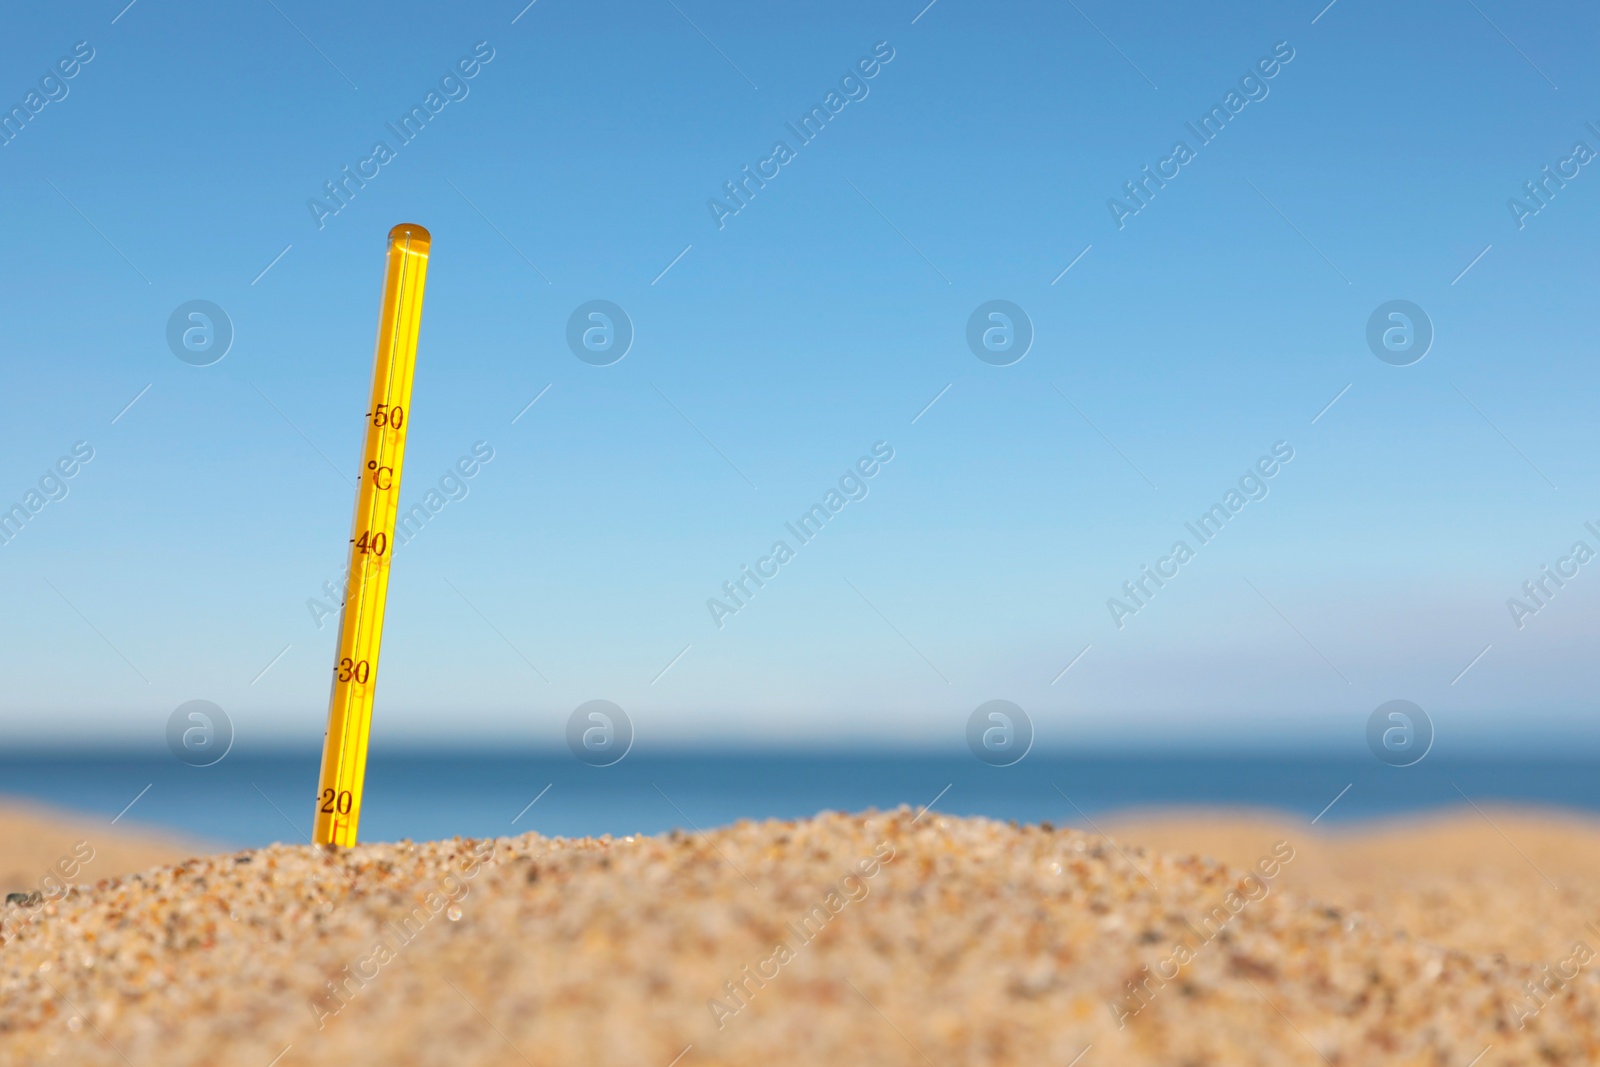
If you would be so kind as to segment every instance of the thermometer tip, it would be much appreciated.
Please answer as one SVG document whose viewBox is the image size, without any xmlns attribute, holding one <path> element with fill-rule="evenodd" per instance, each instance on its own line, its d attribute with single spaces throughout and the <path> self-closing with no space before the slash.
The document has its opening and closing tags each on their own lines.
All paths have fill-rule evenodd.
<svg viewBox="0 0 1600 1067">
<path fill-rule="evenodd" d="M 388 236 L 390 243 L 401 242 L 407 243 L 409 251 L 427 255 L 431 244 L 431 236 L 428 230 L 420 225 L 412 223 L 401 223 L 391 229 Z"/>
</svg>

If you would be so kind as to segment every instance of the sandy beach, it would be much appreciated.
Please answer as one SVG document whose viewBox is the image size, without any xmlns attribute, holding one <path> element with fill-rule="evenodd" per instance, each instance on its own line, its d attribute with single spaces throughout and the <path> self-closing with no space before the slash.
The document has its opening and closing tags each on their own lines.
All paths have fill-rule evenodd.
<svg viewBox="0 0 1600 1067">
<path fill-rule="evenodd" d="M 46 891 L 45 878 L 65 881 L 56 864 L 71 859 L 76 846 L 80 855 L 92 850 L 93 858 L 81 863 L 81 877 L 74 877 L 75 883 L 91 885 L 100 880 L 138 872 L 157 865 L 175 863 L 216 849 L 206 843 L 125 824 L 108 826 L 106 818 L 83 816 L 28 804 L 0 802 L 0 892 Z"/>
<path fill-rule="evenodd" d="M 1600 1061 L 1599 941 L 1600 824 L 1566 814 L 1466 807 L 1431 819 L 1331 831 L 1267 812 L 1130 812 L 1079 831 L 900 810 L 614 839 L 508 838 L 366 845 L 338 854 L 292 845 L 173 862 L 185 842 L 96 830 L 88 861 L 82 824 L 38 810 L 6 809 L 0 820 L 9 890 L 33 892 L 52 868 L 62 888 L 5 906 L 0 978 L 0 1064 L 647 1064 L 724 1064 L 1431 1065 L 1588 1064 Z"/>
</svg>

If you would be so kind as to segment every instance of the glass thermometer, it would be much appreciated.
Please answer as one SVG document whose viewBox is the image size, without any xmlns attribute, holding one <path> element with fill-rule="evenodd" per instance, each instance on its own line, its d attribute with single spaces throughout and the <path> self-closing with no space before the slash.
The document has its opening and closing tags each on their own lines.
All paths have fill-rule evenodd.
<svg viewBox="0 0 1600 1067">
<path fill-rule="evenodd" d="M 313 842 L 350 847 L 356 843 L 362 801 L 372 709 L 377 682 L 380 645 L 397 515 L 414 368 L 431 239 L 426 228 L 402 223 L 389 232 L 385 281 L 375 351 L 371 406 L 367 413 L 365 445 L 350 542 L 349 564 L 336 653 L 315 814 Z"/>
</svg>

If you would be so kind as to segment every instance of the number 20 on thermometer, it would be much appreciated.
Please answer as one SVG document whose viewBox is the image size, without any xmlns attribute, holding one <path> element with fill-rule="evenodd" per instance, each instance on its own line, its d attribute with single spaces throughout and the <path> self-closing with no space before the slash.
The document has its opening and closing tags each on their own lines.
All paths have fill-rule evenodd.
<svg viewBox="0 0 1600 1067">
<path fill-rule="evenodd" d="M 367 413 L 363 460 L 350 541 L 348 575 L 337 646 L 317 798 L 313 839 L 318 845 L 352 846 L 356 844 L 392 550 L 397 514 L 414 367 L 431 239 L 424 227 L 402 223 L 389 232 L 385 283 L 377 336 L 370 408 Z"/>
</svg>

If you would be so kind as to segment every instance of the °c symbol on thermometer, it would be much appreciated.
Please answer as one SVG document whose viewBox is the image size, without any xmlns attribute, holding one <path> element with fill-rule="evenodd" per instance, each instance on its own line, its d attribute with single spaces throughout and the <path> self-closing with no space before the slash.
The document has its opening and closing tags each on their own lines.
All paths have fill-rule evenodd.
<svg viewBox="0 0 1600 1067">
<path fill-rule="evenodd" d="M 380 490 L 389 490 L 392 486 L 393 468 L 388 466 L 379 466 L 375 460 L 367 463 L 367 468 L 373 472 L 373 485 Z"/>
</svg>

